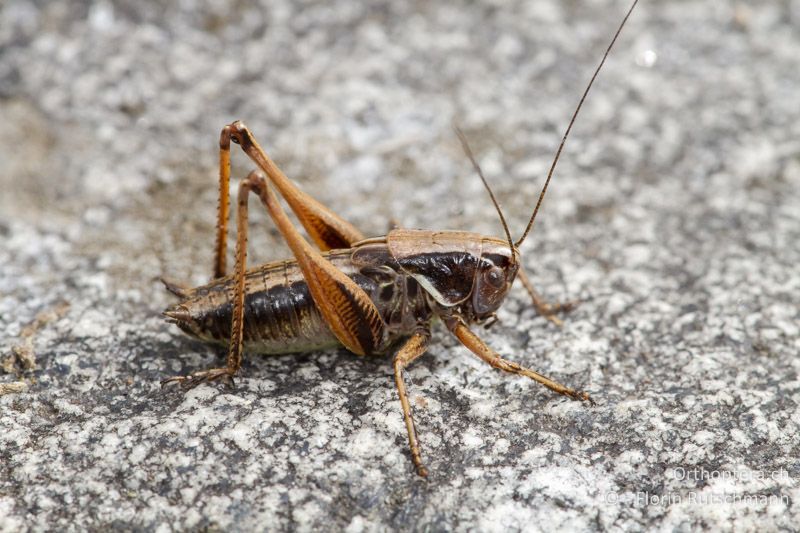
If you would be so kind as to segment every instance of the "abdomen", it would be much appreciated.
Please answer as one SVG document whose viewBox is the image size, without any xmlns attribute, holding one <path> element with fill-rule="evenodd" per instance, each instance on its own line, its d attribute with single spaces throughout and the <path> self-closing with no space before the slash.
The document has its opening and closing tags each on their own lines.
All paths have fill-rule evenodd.
<svg viewBox="0 0 800 533">
<path fill-rule="evenodd" d="M 247 271 L 244 319 L 244 346 L 246 351 L 270 354 L 301 352 L 333 347 L 341 345 L 325 323 L 313 300 L 297 263 L 292 260 L 265 264 Z M 382 348 L 386 348 L 395 340 L 405 335 L 418 318 L 428 319 L 424 298 L 412 278 L 404 276 L 383 262 L 385 256 L 378 247 L 371 245 L 371 249 L 339 250 L 324 254 L 331 263 L 350 277 L 369 295 L 386 323 Z M 230 338 L 232 319 L 233 276 L 227 276 L 186 292 L 182 301 L 166 312 L 180 311 L 188 315 L 186 320 L 176 319 L 177 326 L 191 335 L 207 341 L 227 344 Z"/>
</svg>

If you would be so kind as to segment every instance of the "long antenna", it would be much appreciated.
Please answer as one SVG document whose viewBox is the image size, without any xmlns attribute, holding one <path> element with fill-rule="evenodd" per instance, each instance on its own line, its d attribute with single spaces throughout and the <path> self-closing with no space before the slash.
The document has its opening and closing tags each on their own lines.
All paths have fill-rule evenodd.
<svg viewBox="0 0 800 533">
<path fill-rule="evenodd" d="M 602 59 L 595 71 L 578 104 L 573 114 L 556 153 L 552 164 L 549 170 L 546 181 L 540 194 L 532 215 L 522 236 L 515 244 L 518 248 L 529 234 L 533 226 L 537 214 L 539 210 L 556 166 L 568 136 L 579 112 L 593 84 L 605 62 L 621 31 L 639 0 L 634 0 L 627 12 L 609 45 L 606 50 Z"/>
<path fill-rule="evenodd" d="M 458 126 L 454 122 L 453 127 L 462 145 L 462 147 L 465 153 L 470 160 L 476 172 L 479 176 L 490 196 L 499 216 L 507 238 L 511 252 L 511 257 L 514 258 L 514 250 L 513 241 L 506 221 L 494 194 L 484 176 L 480 167 L 475 159 L 465 136 Z"/>
</svg>

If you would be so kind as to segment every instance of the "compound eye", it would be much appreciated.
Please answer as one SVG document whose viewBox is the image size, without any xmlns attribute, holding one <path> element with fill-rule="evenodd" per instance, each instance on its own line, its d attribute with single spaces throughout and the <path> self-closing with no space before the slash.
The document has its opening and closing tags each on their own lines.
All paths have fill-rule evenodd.
<svg viewBox="0 0 800 533">
<path fill-rule="evenodd" d="M 484 275 L 485 281 L 491 286 L 496 289 L 499 289 L 503 287 L 505 283 L 505 276 L 503 270 L 496 266 L 492 266 Z"/>
</svg>

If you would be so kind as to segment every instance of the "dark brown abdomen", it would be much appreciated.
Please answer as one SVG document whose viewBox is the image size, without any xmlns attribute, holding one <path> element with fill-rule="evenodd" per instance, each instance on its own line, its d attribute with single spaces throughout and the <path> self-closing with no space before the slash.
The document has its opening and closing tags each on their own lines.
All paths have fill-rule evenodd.
<svg viewBox="0 0 800 533">
<path fill-rule="evenodd" d="M 263 265 L 247 271 L 244 319 L 244 342 L 246 351 L 270 354 L 301 352 L 341 345 L 327 326 L 313 301 L 301 271 L 295 261 L 283 261 Z M 413 332 L 413 326 L 421 320 L 428 321 L 430 316 L 424 294 L 411 277 L 403 275 L 391 261 L 384 245 L 372 244 L 363 247 L 347 250 L 336 250 L 325 254 L 328 260 L 357 283 L 371 298 L 386 323 L 382 342 L 375 353 L 382 352 L 397 339 Z M 232 275 L 188 291 L 183 301 L 167 311 L 186 310 L 191 319 L 175 321 L 186 332 L 201 339 L 226 344 L 230 338 L 233 286 Z"/>
</svg>

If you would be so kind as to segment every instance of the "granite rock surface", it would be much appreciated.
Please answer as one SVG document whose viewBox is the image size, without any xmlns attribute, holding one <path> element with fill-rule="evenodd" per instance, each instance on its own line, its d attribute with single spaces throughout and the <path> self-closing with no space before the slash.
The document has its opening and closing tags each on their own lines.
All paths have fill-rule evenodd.
<svg viewBox="0 0 800 533">
<path fill-rule="evenodd" d="M 383 234 L 391 217 L 410 228 L 461 229 L 500 235 L 500 224 L 450 125 L 454 120 L 464 129 L 516 235 L 522 231 L 569 116 L 627 6 L 618 0 L 454 3 L 310 1 L 52 2 L 5 0 L 0 7 L 0 413 L 0 530 L 323 530 L 641 530 L 792 530 L 800 523 L 800 55 L 800 2 L 643 1 L 625 28 L 573 130 L 534 232 L 522 248 L 525 265 L 542 294 L 553 301 L 581 300 L 559 329 L 535 313 L 521 287 L 513 291 L 484 339 L 507 357 L 594 395 L 596 407 L 570 401 L 522 378 L 504 375 L 475 359 L 439 328 L 430 351 L 406 371 L 429 480 L 413 474 L 389 358 L 359 358 L 342 350 L 286 356 L 247 356 L 234 392 L 216 384 L 186 392 L 160 389 L 159 379 L 220 364 L 225 351 L 188 339 L 159 315 L 174 300 L 158 282 L 160 275 L 199 285 L 210 277 L 216 195 L 217 134 L 223 125 L 242 118 L 287 174 L 370 236 Z M 254 263 L 287 257 L 289 251 L 253 201 L 250 256 Z M 245 155 L 234 151 L 234 177 L 251 170 Z"/>
</svg>

